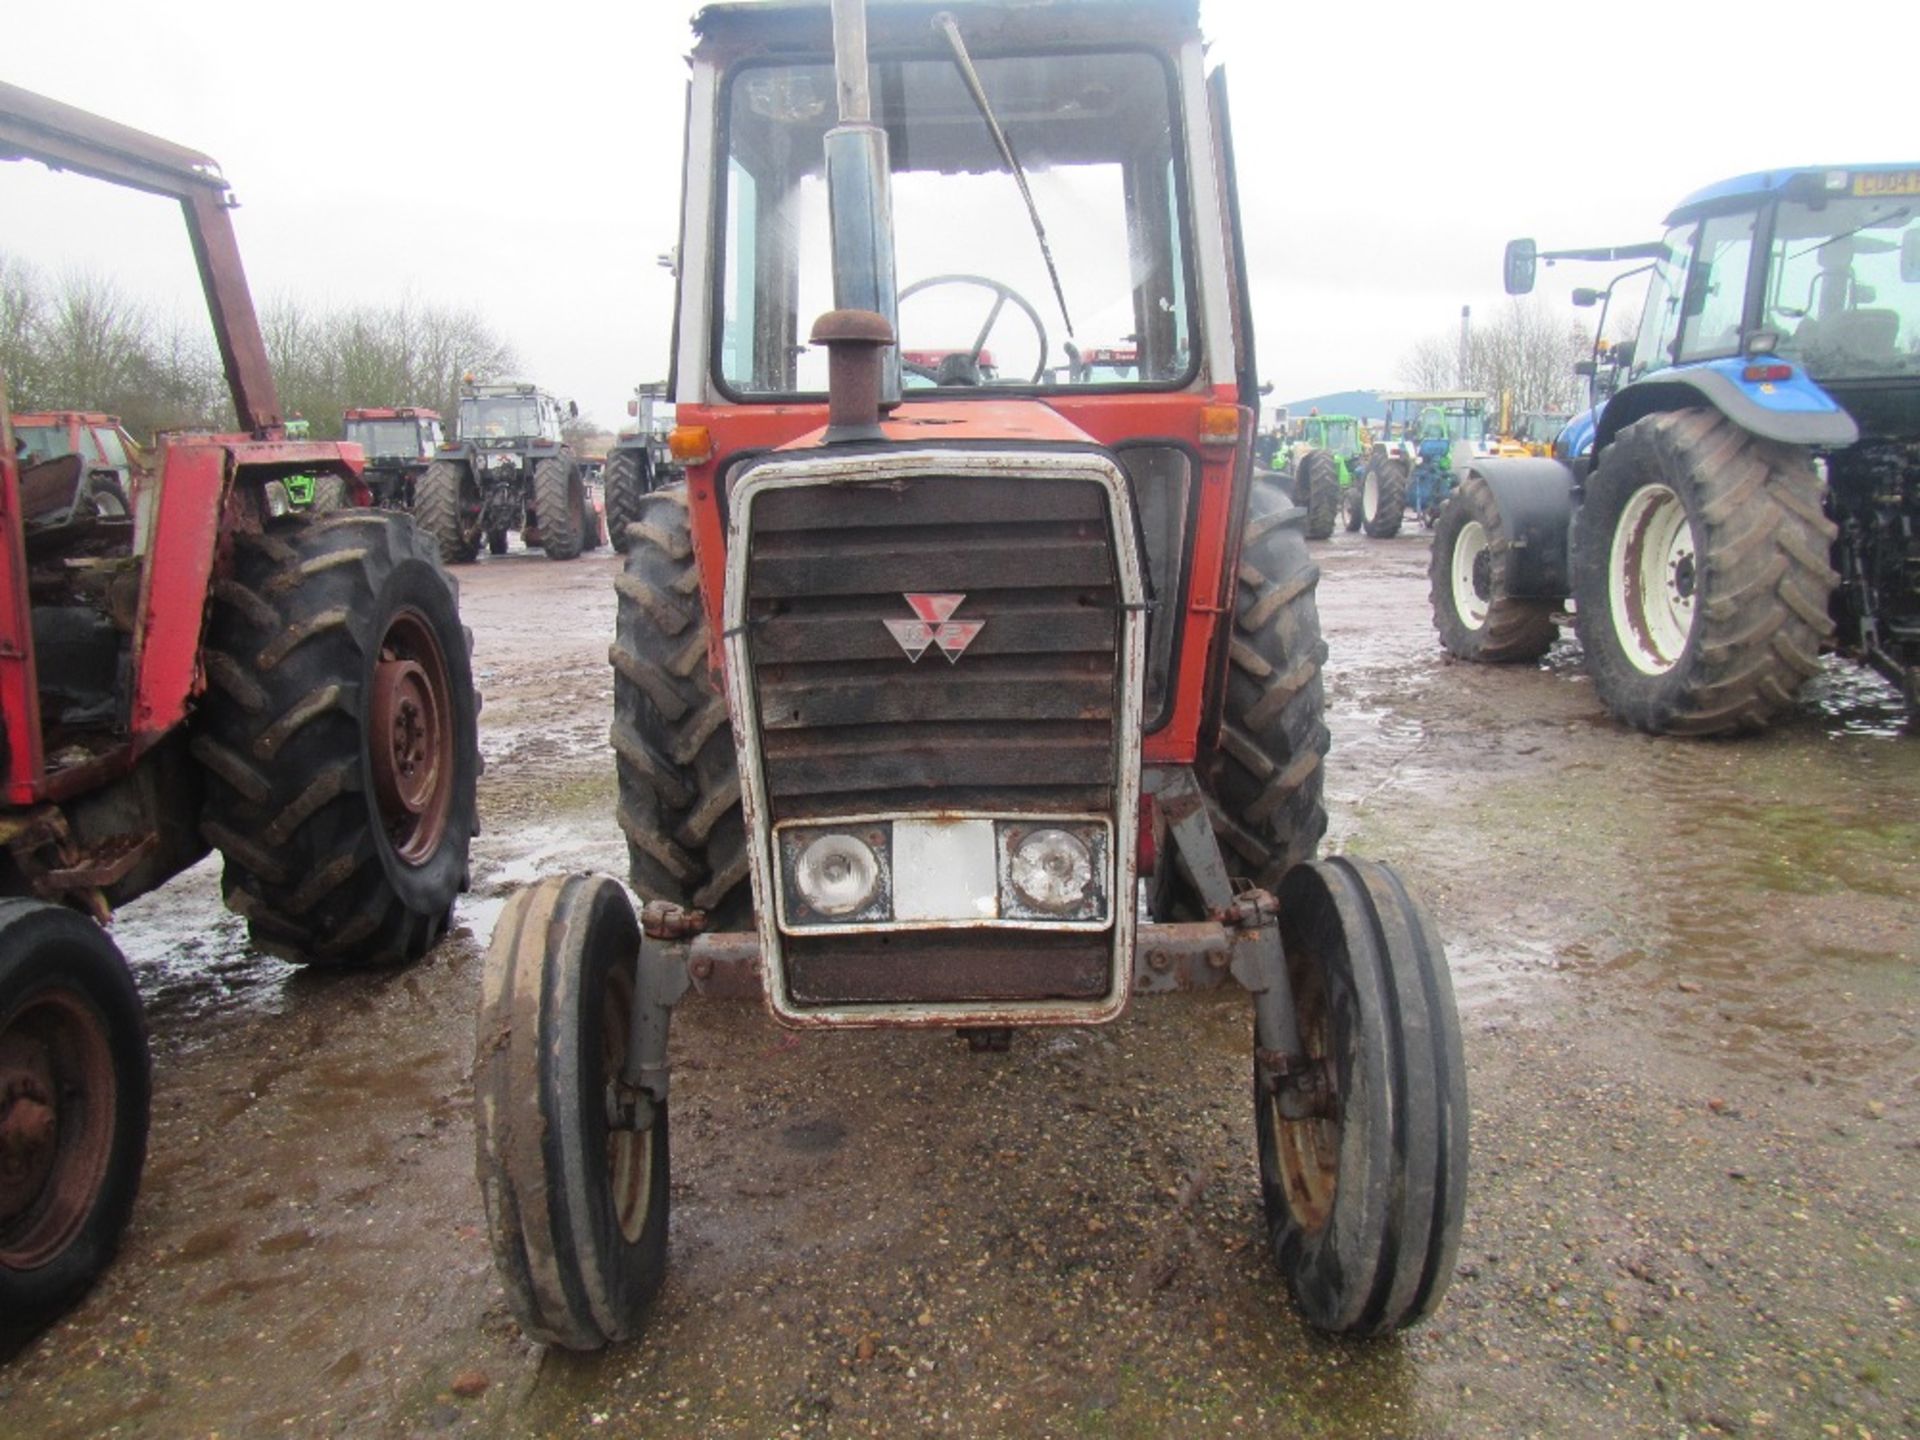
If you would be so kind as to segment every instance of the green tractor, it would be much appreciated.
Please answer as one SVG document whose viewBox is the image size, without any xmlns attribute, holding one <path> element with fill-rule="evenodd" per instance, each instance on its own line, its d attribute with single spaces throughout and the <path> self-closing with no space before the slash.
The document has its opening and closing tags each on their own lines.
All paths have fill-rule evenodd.
<svg viewBox="0 0 1920 1440">
<path fill-rule="evenodd" d="M 1293 501 L 1308 512 L 1307 538 L 1317 540 L 1331 537 L 1338 517 L 1354 508 L 1349 503 L 1355 481 L 1371 448 L 1371 437 L 1364 423 L 1356 415 L 1311 415 L 1299 422 L 1299 428 L 1288 454 Z"/>
<path fill-rule="evenodd" d="M 318 472 L 294 474 L 282 477 L 289 503 L 294 510 L 311 514 L 316 516 L 352 506 L 357 502 L 346 479 L 338 474 Z M 297 415 L 284 422 L 286 438 L 297 442 L 311 439 L 311 423 Z"/>
</svg>

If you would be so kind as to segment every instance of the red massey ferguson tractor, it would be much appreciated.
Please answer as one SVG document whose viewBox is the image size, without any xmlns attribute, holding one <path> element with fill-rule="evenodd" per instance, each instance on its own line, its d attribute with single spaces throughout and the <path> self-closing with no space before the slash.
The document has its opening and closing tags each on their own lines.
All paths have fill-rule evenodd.
<svg viewBox="0 0 1920 1440">
<path fill-rule="evenodd" d="M 0 158 L 28 159 L 179 201 L 200 271 L 241 432 L 170 442 L 129 505 L 101 503 L 78 453 L 21 468 L 0 382 L 0 965 L 0 1325 L 38 1324 L 75 1298 L 111 1259 L 135 1199 L 148 1133 L 149 1055 L 139 999 L 123 957 L 102 927 L 114 906 L 148 892 L 216 848 L 224 855 L 224 896 L 261 948 L 297 962 L 334 966 L 398 964 L 419 956 L 439 937 L 466 875 L 479 753 L 468 654 L 452 584 L 406 516 L 358 508 L 315 521 L 290 514 L 285 476 L 327 475 L 363 492 L 357 446 L 288 441 L 230 221 L 228 185 L 207 157 L 0 83 Z"/>
<path fill-rule="evenodd" d="M 1468 1104 L 1449 972 L 1433 925 L 1386 865 L 1314 855 L 1324 829 L 1322 645 L 1303 515 L 1252 462 L 1257 392 L 1222 75 L 1205 76 L 1196 0 L 919 4 L 711 5 L 695 20 L 673 388 L 686 482 L 642 497 L 619 590 L 613 742 L 638 915 L 613 879 L 583 874 L 543 881 L 508 902 L 487 959 L 475 1074 L 480 1176 L 505 1291 L 530 1336 L 585 1349 L 631 1334 L 668 1258 L 668 1017 L 685 994 L 759 991 L 788 1027 L 952 1027 L 995 1049 L 1017 1028 L 1117 1022 L 1134 995 L 1236 981 L 1254 997 L 1251 1087 L 1270 1245 L 1307 1319 L 1334 1333 L 1380 1334 L 1425 1317 L 1448 1287 L 1465 1204 Z M 1064 344 L 1133 349 L 1127 369 L 1073 364 Z M 900 365 L 901 349 L 942 354 L 937 371 Z"/>
</svg>

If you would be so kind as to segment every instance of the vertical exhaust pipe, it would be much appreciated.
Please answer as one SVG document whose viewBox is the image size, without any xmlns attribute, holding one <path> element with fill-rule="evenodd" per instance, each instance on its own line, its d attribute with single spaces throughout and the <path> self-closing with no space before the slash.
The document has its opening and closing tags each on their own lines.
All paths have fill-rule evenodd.
<svg viewBox="0 0 1920 1440">
<path fill-rule="evenodd" d="M 864 0 L 831 0 L 839 123 L 824 137 L 835 311 L 816 322 L 812 340 L 829 347 L 834 420 L 829 439 L 856 438 L 846 430 L 861 427 L 877 434 L 879 412 L 900 403 L 901 365 L 897 342 L 897 302 L 888 144 L 885 131 L 872 122 Z M 884 332 L 870 322 L 844 319 L 848 312 L 863 312 L 884 322 Z M 867 413 L 862 426 L 855 410 Z M 852 394 L 840 396 L 849 381 Z M 859 374 L 872 367 L 878 374 Z"/>
</svg>

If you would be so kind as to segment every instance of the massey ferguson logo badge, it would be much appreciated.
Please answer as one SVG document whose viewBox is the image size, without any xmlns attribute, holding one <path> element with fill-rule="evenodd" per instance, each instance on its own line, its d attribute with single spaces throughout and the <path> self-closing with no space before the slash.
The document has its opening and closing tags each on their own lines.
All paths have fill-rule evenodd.
<svg viewBox="0 0 1920 1440">
<path fill-rule="evenodd" d="M 916 615 L 916 619 L 887 619 L 883 622 L 911 661 L 916 663 L 929 648 L 937 645 L 951 665 L 963 654 L 984 627 L 984 620 L 954 620 L 950 618 L 965 598 L 965 594 L 921 594 L 907 593 L 903 596 Z"/>
</svg>

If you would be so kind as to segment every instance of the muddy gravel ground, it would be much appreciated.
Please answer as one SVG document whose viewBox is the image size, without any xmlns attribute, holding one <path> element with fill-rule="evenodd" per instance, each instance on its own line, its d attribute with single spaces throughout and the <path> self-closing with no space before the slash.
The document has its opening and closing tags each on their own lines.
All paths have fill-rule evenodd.
<svg viewBox="0 0 1920 1440">
<path fill-rule="evenodd" d="M 1437 915 L 1461 997 L 1472 1099 L 1472 1191 L 1458 1271 L 1439 1315 L 1393 1342 L 1341 1344 L 1304 1330 L 1262 1248 L 1250 1101 L 1248 1004 L 1230 996 L 1144 1001 L 1118 1026 L 1019 1035 L 1008 1055 L 974 1055 L 949 1035 L 790 1036 L 748 1004 L 690 1003 L 676 1020 L 672 1275 L 641 1339 L 597 1357 L 544 1352 L 520 1339 L 494 1278 L 473 1167 L 469 1067 L 481 955 L 506 894 L 537 875 L 575 867 L 625 873 L 607 745 L 612 558 L 561 565 L 516 552 L 461 573 L 484 708 L 483 836 L 455 935 L 410 973 L 309 976 L 252 953 L 207 864 L 118 918 L 152 1018 L 157 1101 L 146 1183 L 121 1260 L 77 1311 L 0 1366 L 0 1432 L 20 1436 L 422 1434 L 1162 1436 L 1248 1430 L 1286 1436 L 1743 1435 L 1890 1437 L 1920 1432 L 1920 982 L 1920 741 L 1900 738 L 1892 692 L 1836 663 L 1790 721 L 1762 739 L 1710 744 L 1650 740 L 1607 721 L 1567 641 L 1538 668 L 1492 672 L 1447 663 L 1427 622 L 1424 535 L 1319 545 L 1329 672 L 1331 847 L 1393 861 Z"/>
</svg>

